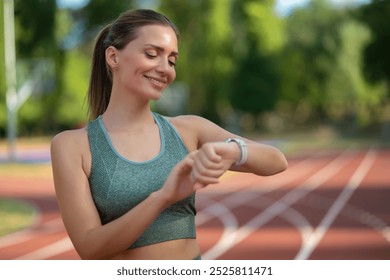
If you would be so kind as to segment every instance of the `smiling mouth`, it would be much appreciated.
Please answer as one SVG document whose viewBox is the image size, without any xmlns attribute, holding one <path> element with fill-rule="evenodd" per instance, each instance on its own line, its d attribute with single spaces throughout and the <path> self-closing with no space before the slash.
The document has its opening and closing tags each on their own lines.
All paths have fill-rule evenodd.
<svg viewBox="0 0 390 280">
<path fill-rule="evenodd" d="M 146 78 L 150 81 L 155 85 L 159 87 L 163 87 L 166 86 L 167 82 L 168 81 L 162 80 L 160 80 L 147 76 L 144 77 Z"/>
</svg>

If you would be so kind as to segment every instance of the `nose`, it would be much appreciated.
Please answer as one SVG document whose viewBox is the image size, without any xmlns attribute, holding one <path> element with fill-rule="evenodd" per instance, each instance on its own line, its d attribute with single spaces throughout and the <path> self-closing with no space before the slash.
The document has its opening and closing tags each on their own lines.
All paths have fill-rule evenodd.
<svg viewBox="0 0 390 280">
<path fill-rule="evenodd" d="M 168 60 L 162 59 L 161 59 L 158 64 L 156 68 L 156 71 L 162 74 L 169 76 L 175 76 L 175 68 L 171 65 L 170 64 Z"/>
<path fill-rule="evenodd" d="M 166 72 L 168 71 L 170 66 L 168 61 L 167 61 L 164 59 L 160 59 L 160 60 L 157 66 L 157 70 L 160 72 Z"/>
</svg>

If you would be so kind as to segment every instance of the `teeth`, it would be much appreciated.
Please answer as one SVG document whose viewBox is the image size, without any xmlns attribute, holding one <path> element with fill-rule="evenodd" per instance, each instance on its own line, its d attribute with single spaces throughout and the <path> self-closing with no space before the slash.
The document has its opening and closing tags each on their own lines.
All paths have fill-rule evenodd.
<svg viewBox="0 0 390 280">
<path fill-rule="evenodd" d="M 156 84 L 160 86 L 164 86 L 165 84 L 165 83 L 149 77 L 147 77 L 149 80 Z"/>
</svg>

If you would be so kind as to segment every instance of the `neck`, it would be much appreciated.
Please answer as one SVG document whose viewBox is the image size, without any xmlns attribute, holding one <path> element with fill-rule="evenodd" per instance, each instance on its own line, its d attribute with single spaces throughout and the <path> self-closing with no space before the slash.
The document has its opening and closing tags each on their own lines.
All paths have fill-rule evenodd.
<svg viewBox="0 0 390 280">
<path fill-rule="evenodd" d="M 111 98 L 108 106 L 102 117 L 106 126 L 111 129 L 118 129 L 123 130 L 130 129 L 136 127 L 153 124 L 154 120 L 150 107 L 149 101 L 141 101 L 137 99 L 127 100 L 116 98 Z"/>
</svg>

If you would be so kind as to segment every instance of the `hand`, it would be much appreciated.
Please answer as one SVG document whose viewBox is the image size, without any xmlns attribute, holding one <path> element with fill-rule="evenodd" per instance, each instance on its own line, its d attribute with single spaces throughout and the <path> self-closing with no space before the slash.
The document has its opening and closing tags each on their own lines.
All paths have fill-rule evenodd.
<svg viewBox="0 0 390 280">
<path fill-rule="evenodd" d="M 194 192 L 199 189 L 204 187 L 211 182 L 206 180 L 202 183 L 198 182 L 194 182 L 192 175 L 192 170 L 194 162 L 194 158 L 198 151 L 194 151 L 189 154 L 173 168 L 171 172 L 167 178 L 162 188 L 156 192 L 162 197 L 162 198 L 166 203 L 166 207 L 189 196 Z"/>
<path fill-rule="evenodd" d="M 195 182 L 199 182 L 203 184 L 218 183 L 218 178 L 226 172 L 237 159 L 240 155 L 240 149 L 236 143 L 214 142 L 210 143 L 207 143 L 202 146 L 194 156 L 193 161 L 194 161 L 193 166 L 192 177 Z"/>
<path fill-rule="evenodd" d="M 162 188 L 157 192 L 161 195 L 167 206 L 183 199 L 200 189 L 205 187 L 210 184 L 214 184 L 219 182 L 218 178 L 225 173 L 236 160 L 239 155 L 239 147 L 234 143 L 216 142 L 203 145 L 201 149 L 194 151 L 189 154 L 173 168 Z"/>
</svg>

